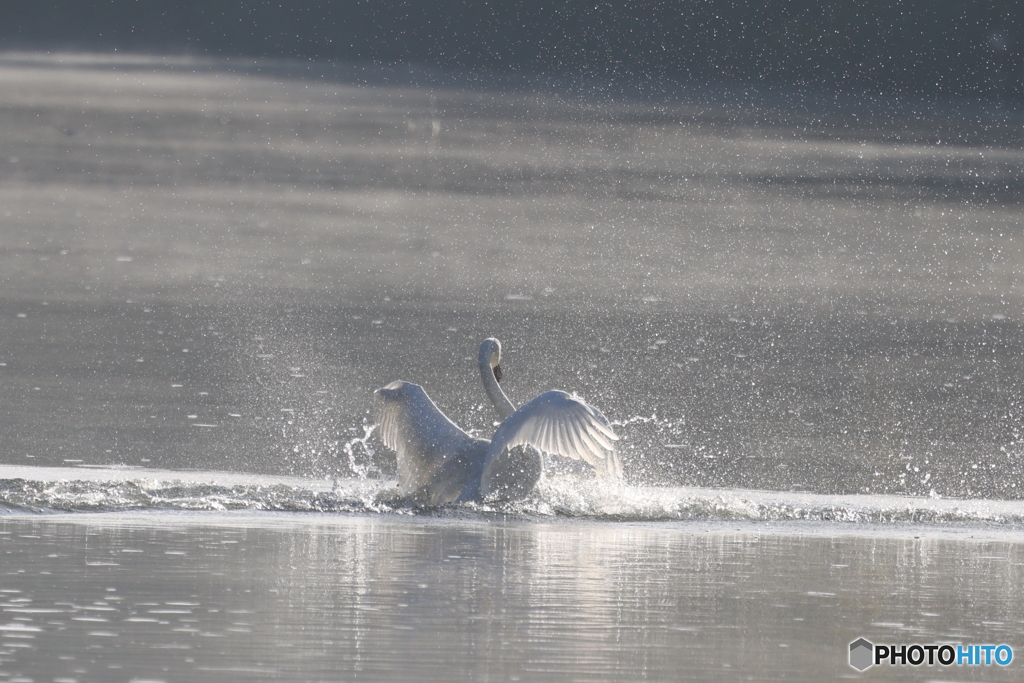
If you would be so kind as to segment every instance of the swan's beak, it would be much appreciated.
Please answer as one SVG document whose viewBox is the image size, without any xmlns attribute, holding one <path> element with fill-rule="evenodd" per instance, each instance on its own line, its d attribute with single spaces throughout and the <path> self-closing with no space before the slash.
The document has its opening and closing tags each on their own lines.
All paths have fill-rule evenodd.
<svg viewBox="0 0 1024 683">
<path fill-rule="evenodd" d="M 500 381 L 502 378 L 502 372 L 500 366 L 501 365 L 498 365 L 494 366 L 493 371 L 496 381 Z"/>
</svg>

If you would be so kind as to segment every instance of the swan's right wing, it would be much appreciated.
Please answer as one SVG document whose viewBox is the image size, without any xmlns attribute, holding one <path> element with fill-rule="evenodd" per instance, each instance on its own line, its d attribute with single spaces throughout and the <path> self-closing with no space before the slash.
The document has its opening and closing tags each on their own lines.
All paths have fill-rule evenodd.
<svg viewBox="0 0 1024 683">
<path fill-rule="evenodd" d="M 419 385 L 401 381 L 395 381 L 375 391 L 380 429 L 378 433 L 383 444 L 396 452 L 399 475 L 399 487 L 403 494 L 413 493 L 430 482 L 448 458 L 472 448 L 475 440 L 458 427 L 442 413 Z"/>
<path fill-rule="evenodd" d="M 619 439 L 602 413 L 582 400 L 561 391 L 548 391 L 538 396 L 520 408 L 500 425 L 490 444 L 481 482 L 481 493 L 486 497 L 492 492 L 508 488 L 514 478 L 532 476 L 533 456 L 515 446 L 533 447 L 537 450 L 587 462 L 603 477 L 622 478 L 621 464 L 614 443 Z"/>
</svg>

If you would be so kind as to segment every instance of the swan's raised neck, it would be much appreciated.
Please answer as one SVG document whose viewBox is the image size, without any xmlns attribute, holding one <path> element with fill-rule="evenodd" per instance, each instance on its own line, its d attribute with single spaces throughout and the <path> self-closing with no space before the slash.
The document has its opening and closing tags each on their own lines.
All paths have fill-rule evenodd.
<svg viewBox="0 0 1024 683">
<path fill-rule="evenodd" d="M 478 353 L 478 362 L 482 368 L 486 364 L 490 370 L 500 365 L 501 355 L 501 345 L 499 340 L 495 338 L 487 338 L 481 343 Z"/>
<path fill-rule="evenodd" d="M 478 362 L 482 381 L 487 395 L 502 420 L 512 414 L 515 409 L 499 385 L 498 380 L 501 376 L 500 366 L 501 354 L 501 343 L 495 338 L 488 338 L 481 343 L 478 355 Z"/>
</svg>

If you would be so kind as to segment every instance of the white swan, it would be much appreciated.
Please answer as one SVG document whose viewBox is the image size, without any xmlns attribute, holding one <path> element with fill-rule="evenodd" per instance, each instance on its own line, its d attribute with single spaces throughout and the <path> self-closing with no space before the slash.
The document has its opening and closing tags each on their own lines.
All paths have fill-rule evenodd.
<svg viewBox="0 0 1024 683">
<path fill-rule="evenodd" d="M 400 493 L 422 495 L 431 505 L 487 499 L 516 499 L 527 495 L 539 478 L 543 467 L 540 451 L 586 461 L 594 467 L 599 476 L 621 478 L 621 465 L 613 444 L 618 438 L 601 412 L 580 399 L 561 391 L 553 390 L 541 394 L 516 410 L 499 386 L 501 342 L 491 337 L 481 344 L 478 356 L 479 368 L 486 393 L 502 420 L 490 441 L 471 437 L 443 414 L 419 385 L 399 380 L 375 391 L 380 425 L 379 436 L 384 445 L 397 452 Z"/>
</svg>

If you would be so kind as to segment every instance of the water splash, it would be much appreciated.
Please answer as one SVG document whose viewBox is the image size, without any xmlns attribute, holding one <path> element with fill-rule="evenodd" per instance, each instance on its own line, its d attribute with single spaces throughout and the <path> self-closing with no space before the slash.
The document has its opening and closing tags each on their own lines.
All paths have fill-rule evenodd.
<svg viewBox="0 0 1024 683">
<path fill-rule="evenodd" d="M 383 473 L 375 462 L 375 450 L 371 444 L 370 440 L 373 433 L 379 425 L 375 424 L 368 425 L 364 423 L 362 427 L 364 432 L 362 437 L 356 437 L 349 440 L 340 448 L 348 458 L 348 466 L 352 473 L 363 479 L 370 478 L 379 479 Z"/>
<path fill-rule="evenodd" d="M 632 486 L 592 479 L 583 482 L 546 478 L 538 486 L 537 495 L 522 504 L 522 511 L 539 514 L 635 521 L 683 520 L 729 521 L 805 521 L 871 524 L 908 523 L 931 524 L 960 523 L 987 523 L 1003 525 L 1019 525 L 1024 523 L 1024 503 L 1018 501 L 941 499 L 878 495 L 854 495 L 840 496 L 795 492 L 685 487 Z"/>
<path fill-rule="evenodd" d="M 687 520 L 716 521 L 800 521 L 863 524 L 915 523 L 922 524 L 975 523 L 1024 526 L 1024 501 L 967 500 L 870 495 L 833 496 L 808 493 L 686 487 L 632 486 L 619 482 L 564 476 L 545 476 L 529 498 L 512 503 L 477 504 L 428 508 L 399 496 L 394 479 L 272 477 L 219 472 L 182 472 L 136 469 L 53 468 L 0 466 L 0 512 L 8 514 L 158 510 L 218 511 L 231 510 L 338 513 L 381 513 L 454 515 L 498 513 L 531 517 L 559 517 L 633 521 Z M 363 438 L 353 440 L 364 445 L 373 429 L 368 429 Z"/>
<path fill-rule="evenodd" d="M 645 416 L 635 416 L 621 420 L 613 420 L 608 423 L 614 427 L 620 427 L 635 424 L 649 424 L 651 423 L 660 424 L 659 419 L 656 412 L 649 417 Z M 666 425 L 671 426 L 671 423 L 666 423 Z"/>
</svg>

